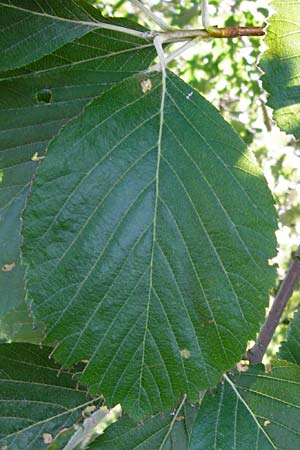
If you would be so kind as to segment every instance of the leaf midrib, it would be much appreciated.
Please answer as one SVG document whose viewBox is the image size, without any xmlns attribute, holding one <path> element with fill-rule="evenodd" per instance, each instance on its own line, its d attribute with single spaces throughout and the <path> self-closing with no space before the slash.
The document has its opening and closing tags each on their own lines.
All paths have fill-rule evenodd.
<svg viewBox="0 0 300 450">
<path fill-rule="evenodd" d="M 164 111 L 166 95 L 166 73 L 164 69 L 162 73 L 161 92 L 160 115 L 158 135 L 157 148 L 157 160 L 155 178 L 155 197 L 154 201 L 152 245 L 150 260 L 149 271 L 149 281 L 148 298 L 146 308 L 145 330 L 142 345 L 142 352 L 140 376 L 139 380 L 139 384 L 138 403 L 141 404 L 141 396 L 142 388 L 143 376 L 145 361 L 145 351 L 147 336 L 149 325 L 149 320 L 151 299 L 153 287 L 153 274 L 154 258 L 155 248 L 157 240 L 156 234 L 157 220 L 157 216 L 159 193 L 159 186 L 160 166 L 162 150 L 162 140 L 164 120 Z"/>
</svg>

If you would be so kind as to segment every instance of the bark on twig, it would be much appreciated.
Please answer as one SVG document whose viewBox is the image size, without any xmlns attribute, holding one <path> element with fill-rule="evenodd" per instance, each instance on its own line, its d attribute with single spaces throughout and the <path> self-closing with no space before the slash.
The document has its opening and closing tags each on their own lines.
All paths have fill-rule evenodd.
<svg viewBox="0 0 300 450">
<path fill-rule="evenodd" d="M 261 329 L 255 345 L 251 349 L 247 351 L 246 358 L 252 364 L 256 364 L 261 363 L 266 350 L 274 334 L 276 328 L 279 322 L 285 307 L 294 290 L 297 281 L 300 277 L 300 245 L 295 254 L 294 259 L 292 262 L 276 296 L 264 324 Z"/>
<path fill-rule="evenodd" d="M 221 28 L 213 27 L 209 27 L 206 29 L 176 30 L 164 32 L 154 32 L 154 34 L 158 34 L 162 36 L 163 42 L 172 42 L 185 41 L 190 39 L 199 38 L 205 39 L 212 38 L 223 38 L 228 39 L 245 36 L 256 37 L 264 36 L 265 32 L 263 27 L 253 27 L 232 26 L 228 27 Z"/>
</svg>

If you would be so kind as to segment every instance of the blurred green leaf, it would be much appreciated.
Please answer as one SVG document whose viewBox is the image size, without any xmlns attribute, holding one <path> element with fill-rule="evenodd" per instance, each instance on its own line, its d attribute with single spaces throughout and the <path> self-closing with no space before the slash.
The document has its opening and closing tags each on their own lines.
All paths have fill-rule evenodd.
<svg viewBox="0 0 300 450">
<path fill-rule="evenodd" d="M 282 342 L 278 356 L 281 359 L 300 365 L 300 313 L 298 309 L 295 313 L 290 323 L 287 335 L 286 341 Z"/>
<path fill-rule="evenodd" d="M 300 55 L 299 51 L 300 45 L 300 0 L 295 0 L 291 2 L 285 2 L 274 0 L 271 5 L 277 13 L 271 17 L 267 31 L 266 42 L 268 49 L 264 54 L 260 63 L 261 67 L 265 73 L 263 77 L 263 83 L 264 87 L 270 94 L 268 98 L 268 103 L 274 110 L 274 117 L 280 128 L 286 132 L 292 134 L 298 139 L 300 136 L 300 106 L 299 102 L 300 90 L 300 78 L 299 73 Z"/>
</svg>

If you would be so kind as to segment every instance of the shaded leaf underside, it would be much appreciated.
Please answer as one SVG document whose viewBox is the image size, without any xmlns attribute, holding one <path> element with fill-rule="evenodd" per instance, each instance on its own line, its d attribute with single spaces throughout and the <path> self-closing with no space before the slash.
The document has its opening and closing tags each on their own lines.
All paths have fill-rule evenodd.
<svg viewBox="0 0 300 450">
<path fill-rule="evenodd" d="M 88 6 L 85 2 L 70 0 L 66 0 L 63 2 L 55 0 L 40 2 L 36 0 L 0 0 L 0 43 L 1 51 L 0 70 L 3 71 L 13 69 L 27 65 L 58 49 L 67 43 L 86 34 L 98 25 L 94 22 L 102 16 L 95 9 Z"/>
<path fill-rule="evenodd" d="M 270 373 L 265 373 L 262 365 L 252 368 L 246 373 L 235 374 L 225 379 L 223 383 L 219 385 L 214 395 L 207 393 L 202 403 L 194 423 L 189 450 L 216 450 L 220 449 L 259 450 L 293 450 L 300 447 L 299 420 L 300 396 L 300 370 L 299 366 L 283 362 L 277 362 Z"/>
<path fill-rule="evenodd" d="M 54 436 L 63 428 L 73 425 L 81 416 L 82 410 L 93 402 L 91 398 L 87 396 L 87 392 L 77 385 L 76 379 L 73 379 L 72 373 L 59 372 L 59 368 L 53 361 L 49 360 L 49 348 L 41 349 L 37 346 L 28 344 L 0 344 L 0 396 L 1 400 L 0 421 L 0 446 L 8 450 L 41 450 L 46 448 L 43 438 L 44 432 Z"/>
<path fill-rule="evenodd" d="M 268 49 L 263 55 L 260 65 L 264 72 L 263 81 L 264 88 L 269 92 L 268 103 L 274 110 L 274 117 L 279 127 L 284 131 L 288 133 L 293 134 L 296 138 L 300 137 L 300 47 L 300 0 L 294 0 L 290 1 L 272 1 L 271 6 L 275 10 L 275 14 L 271 17 L 267 31 L 266 42 Z"/>
<path fill-rule="evenodd" d="M 33 324 L 32 318 L 29 314 L 28 307 L 24 300 L 18 305 L 14 308 L 10 310 L 0 318 L 0 339 L 7 342 L 9 341 L 16 342 L 27 342 L 35 344 L 41 344 L 44 334 L 44 326 L 42 323 L 38 324 Z"/>
<path fill-rule="evenodd" d="M 161 74 L 148 77 L 153 89 L 144 93 L 144 77 L 134 77 L 120 84 L 95 101 L 50 144 L 47 158 L 40 167 L 24 217 L 24 258 L 27 264 L 28 295 L 36 320 L 46 320 L 49 341 L 57 338 L 60 342 L 55 354 L 57 359 L 67 366 L 81 359 L 89 361 L 81 379 L 95 392 L 104 392 L 109 406 L 120 402 L 130 414 L 140 417 L 146 413 L 177 405 L 178 395 L 187 392 L 190 399 L 197 399 L 199 390 L 215 384 L 224 370 L 232 367 L 242 354 L 248 339 L 253 338 L 264 313 L 268 289 L 273 283 L 274 271 L 267 266 L 266 259 L 274 255 L 275 245 L 273 232 L 276 225 L 272 199 L 260 172 L 244 144 L 213 107 L 188 86 L 172 75 L 168 77 L 165 107 L 161 115 Z M 159 129 L 162 124 L 162 139 L 160 144 Z"/>
</svg>

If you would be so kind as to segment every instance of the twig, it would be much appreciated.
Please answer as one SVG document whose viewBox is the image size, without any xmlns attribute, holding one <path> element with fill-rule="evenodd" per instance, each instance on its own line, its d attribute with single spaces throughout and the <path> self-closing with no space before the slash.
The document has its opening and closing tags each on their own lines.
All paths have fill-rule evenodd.
<svg viewBox="0 0 300 450">
<path fill-rule="evenodd" d="M 260 36 L 264 36 L 265 34 L 263 27 L 244 27 L 237 25 L 239 26 L 223 27 L 225 28 L 209 27 L 208 30 L 209 32 L 211 37 L 222 38 L 232 38 L 246 36 L 253 37 Z"/>
<path fill-rule="evenodd" d="M 201 0 L 201 10 L 202 24 L 205 29 L 207 29 L 210 25 L 210 21 L 208 11 L 208 0 Z"/>
<path fill-rule="evenodd" d="M 164 57 L 165 65 L 176 58 L 184 52 L 198 43 L 201 39 L 209 39 L 213 37 L 222 38 L 230 38 L 242 36 L 260 36 L 264 35 L 264 31 L 262 27 L 242 27 L 237 26 L 222 28 L 211 27 L 207 30 L 178 30 L 166 32 L 160 32 L 156 33 L 156 36 L 160 36 L 160 40 L 162 43 L 173 42 L 186 42 L 183 45 L 168 55 Z M 161 69 L 161 64 L 160 62 L 148 68 L 147 72 L 157 71 Z"/>
<path fill-rule="evenodd" d="M 165 61 L 165 65 L 167 65 L 167 64 L 175 59 L 187 50 L 192 47 L 196 45 L 201 39 L 202 38 L 195 38 L 193 39 L 188 41 L 184 44 L 175 50 L 169 53 L 164 59 Z M 159 61 L 157 64 L 151 66 L 147 69 L 147 73 L 148 72 L 158 71 L 161 70 L 161 64 Z"/>
<path fill-rule="evenodd" d="M 284 309 L 288 301 L 292 294 L 298 279 L 300 278 L 300 245 L 295 254 L 294 259 L 292 262 L 276 296 L 264 324 L 261 329 L 255 345 L 251 349 L 247 351 L 246 358 L 250 363 L 255 364 L 261 363 L 266 350 L 272 338 L 282 315 Z"/>
<path fill-rule="evenodd" d="M 219 28 L 215 27 L 210 27 L 206 30 L 201 29 L 185 30 L 177 30 L 166 32 L 161 32 L 159 33 L 162 38 L 163 42 L 172 42 L 185 41 L 189 39 L 198 38 L 198 37 L 203 39 L 212 38 L 232 38 L 246 36 L 254 37 L 257 36 L 264 36 L 265 34 L 263 27 L 249 27 L 234 26 L 230 27 Z"/>
<path fill-rule="evenodd" d="M 141 31 L 124 27 L 106 22 L 88 21 L 84 20 L 72 19 L 57 16 L 47 13 L 35 11 L 30 12 L 35 16 L 39 16 L 53 19 L 60 22 L 72 23 L 93 28 L 106 29 L 135 36 L 149 41 L 153 41 L 156 35 L 160 35 L 162 43 L 169 42 L 174 42 L 187 41 L 196 38 L 231 38 L 245 36 L 262 36 L 265 34 L 262 27 L 243 27 L 237 26 L 221 28 L 213 27 L 208 27 L 208 30 L 177 30 L 161 31 L 157 30 L 147 31 Z M 16 6 L 9 3 L 4 6 L 18 11 L 29 12 L 25 7 Z M 137 0 L 133 0 L 137 4 L 141 3 Z M 162 20 L 159 26 L 163 26 Z M 169 25 L 164 24 L 165 27 Z"/>
</svg>

